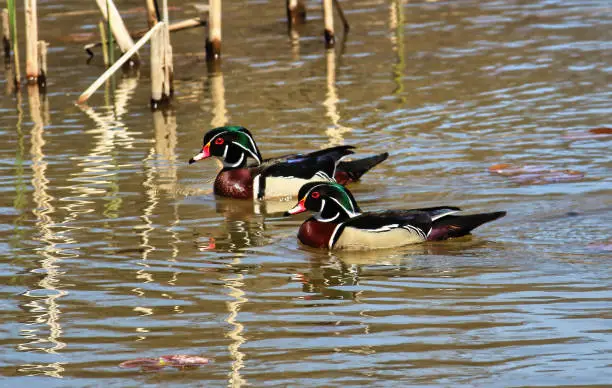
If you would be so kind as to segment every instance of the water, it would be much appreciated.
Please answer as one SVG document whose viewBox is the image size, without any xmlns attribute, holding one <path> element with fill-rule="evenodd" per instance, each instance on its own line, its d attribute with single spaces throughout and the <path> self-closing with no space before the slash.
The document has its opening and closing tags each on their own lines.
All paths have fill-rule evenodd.
<svg viewBox="0 0 612 388">
<path fill-rule="evenodd" d="M 574 386 L 605 385 L 612 381 L 610 230 L 612 215 L 611 137 L 575 138 L 591 128 L 611 126 L 612 10 L 609 1 L 482 1 L 438 2 L 353 1 L 343 6 L 353 27 L 345 44 L 325 52 L 318 2 L 309 2 L 309 20 L 295 45 L 286 34 L 283 6 L 271 1 L 225 2 L 222 71 L 208 73 L 203 57 L 203 29 L 174 33 L 176 92 L 174 110 L 166 115 L 149 112 L 149 77 L 147 64 L 135 77 L 121 77 L 92 97 L 88 108 L 77 108 L 72 102 L 104 69 L 99 55 L 87 66 L 80 39 L 96 39 L 98 14 L 71 15 L 67 11 L 94 10 L 93 5 L 75 1 L 40 3 L 40 37 L 50 42 L 48 96 L 39 101 L 25 88 L 19 96 L 3 95 L 0 104 L 2 195 L 0 211 L 2 297 L 0 370 L 3 386 L 193 385 L 216 386 Z M 218 165 L 208 160 L 188 167 L 187 160 L 198 150 L 204 130 L 226 123 L 244 124 L 254 132 L 264 157 L 336 144 L 355 144 L 365 156 L 387 150 L 392 156 L 351 188 L 364 209 L 456 205 L 470 211 L 508 210 L 506 217 L 482 227 L 470 238 L 371 253 L 328 253 L 299 247 L 295 235 L 301 219 L 258 213 L 252 203 L 215 198 L 210 191 Z M 538 165 L 553 170 L 571 169 L 587 174 L 580 181 L 551 184 L 519 184 L 486 170 L 494 164 Z M 147 372 L 117 367 L 122 361 L 170 354 L 195 354 L 213 361 L 197 370 Z M 137 9 L 126 13 L 125 22 L 134 30 L 145 26 L 145 15 Z M 195 8 L 182 4 L 171 11 L 173 21 L 196 16 Z M 121 1 L 122 11 L 142 7 L 142 1 Z"/>
</svg>

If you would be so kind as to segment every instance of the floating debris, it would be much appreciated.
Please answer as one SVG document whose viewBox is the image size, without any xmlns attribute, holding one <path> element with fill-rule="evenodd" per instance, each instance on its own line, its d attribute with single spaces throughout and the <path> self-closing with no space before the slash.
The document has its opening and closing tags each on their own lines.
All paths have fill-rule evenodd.
<svg viewBox="0 0 612 388">
<path fill-rule="evenodd" d="M 612 251 L 612 239 L 608 240 L 595 241 L 588 244 L 587 247 L 592 250 L 610 252 L 608 251 Z"/>
<path fill-rule="evenodd" d="M 543 166 L 531 165 L 522 166 L 503 163 L 489 167 L 489 172 L 499 175 L 507 177 L 514 182 L 518 184 L 543 184 L 567 182 L 579 181 L 583 179 L 585 174 L 579 171 L 566 169 L 567 170 L 552 170 Z"/>
<path fill-rule="evenodd" d="M 564 139 L 572 140 L 595 139 L 609 138 L 612 134 L 612 128 L 606 127 L 600 127 L 598 128 L 594 128 L 587 131 L 581 131 L 569 134 L 563 136 Z"/>
<path fill-rule="evenodd" d="M 209 359 L 200 356 L 180 355 L 167 355 L 165 356 L 161 356 L 157 358 L 139 358 L 123 362 L 119 366 L 122 368 L 140 368 L 144 370 L 159 370 L 168 367 L 172 367 L 180 369 L 195 367 L 198 367 L 209 363 Z"/>
<path fill-rule="evenodd" d="M 206 251 L 213 250 L 216 248 L 216 243 L 214 238 L 212 237 L 210 237 L 207 245 L 198 245 L 198 250 L 202 251 Z"/>
</svg>

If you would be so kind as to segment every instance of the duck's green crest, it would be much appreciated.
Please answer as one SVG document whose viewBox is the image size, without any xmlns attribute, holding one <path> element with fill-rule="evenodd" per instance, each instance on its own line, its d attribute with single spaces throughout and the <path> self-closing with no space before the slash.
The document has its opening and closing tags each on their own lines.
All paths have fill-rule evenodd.
<svg viewBox="0 0 612 388">
<path fill-rule="evenodd" d="M 338 183 L 329 183 L 329 186 L 333 187 L 336 190 L 341 194 L 339 199 L 337 198 L 343 207 L 348 210 L 354 213 L 359 211 L 359 209 L 356 205 L 355 201 L 346 189 L 346 188 Z"/>
</svg>

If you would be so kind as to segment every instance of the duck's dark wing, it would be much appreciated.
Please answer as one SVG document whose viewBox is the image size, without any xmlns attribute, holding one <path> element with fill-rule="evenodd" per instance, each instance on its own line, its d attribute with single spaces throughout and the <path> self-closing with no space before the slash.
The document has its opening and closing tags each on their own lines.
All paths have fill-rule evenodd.
<svg viewBox="0 0 612 388">
<path fill-rule="evenodd" d="M 337 162 L 343 157 L 353 153 L 354 146 L 347 145 L 345 146 L 340 146 L 332 147 L 320 150 L 305 154 L 291 154 L 265 159 L 262 161 L 261 166 L 265 168 L 278 163 L 298 163 L 328 158 L 331 158 Z"/>
<path fill-rule="evenodd" d="M 331 157 L 318 157 L 314 158 L 304 158 L 297 162 L 290 161 L 286 162 L 276 163 L 258 170 L 259 174 L 259 186 L 256 198 L 261 199 L 265 196 L 266 182 L 266 178 L 271 177 L 294 178 L 309 180 L 315 178 L 322 181 L 334 181 L 334 175 L 336 167 L 336 160 Z"/>
<path fill-rule="evenodd" d="M 431 220 L 436 220 L 454 213 L 461 211 L 460 207 L 444 206 L 438 207 L 432 207 L 426 208 L 412 209 L 409 211 L 419 211 L 427 213 L 433 219 Z"/>
<path fill-rule="evenodd" d="M 432 225 L 432 218 L 425 212 L 414 210 L 388 210 L 377 212 L 366 212 L 345 222 L 344 225 L 360 229 L 372 231 L 384 231 L 396 228 L 405 228 L 419 231 L 426 237 Z"/>
</svg>

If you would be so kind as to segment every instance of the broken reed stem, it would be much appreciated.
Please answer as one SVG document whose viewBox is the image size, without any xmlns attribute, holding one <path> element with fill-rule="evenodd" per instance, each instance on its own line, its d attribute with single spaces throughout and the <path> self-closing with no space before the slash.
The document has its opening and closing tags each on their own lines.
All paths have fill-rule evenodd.
<svg viewBox="0 0 612 388">
<path fill-rule="evenodd" d="M 306 19 L 306 8 L 303 0 L 286 0 L 287 16 L 288 23 L 289 29 L 298 24 L 303 24 Z"/>
<path fill-rule="evenodd" d="M 105 19 L 105 20 L 109 21 L 110 29 L 114 37 L 123 54 L 127 52 L 135 45 L 113 1 L 111 0 L 95 0 Z M 135 51 L 133 61 L 129 64 L 132 66 L 136 66 L 139 62 L 139 56 Z"/>
<path fill-rule="evenodd" d="M 326 44 L 326 47 L 333 47 L 335 43 L 334 27 L 333 8 L 333 0 L 323 0 L 324 25 L 325 26 L 324 33 L 325 40 Z"/>
<path fill-rule="evenodd" d="M 40 71 L 38 79 L 38 85 L 42 88 L 46 88 L 47 68 L 47 42 L 41 40 L 37 42 L 38 59 L 37 59 Z"/>
<path fill-rule="evenodd" d="M 208 61 L 216 60 L 220 58 L 221 54 L 221 0 L 209 0 L 209 15 L 208 26 L 209 24 L 208 35 L 206 41 L 206 57 Z"/>
<path fill-rule="evenodd" d="M 15 0 L 8 0 L 7 2 L 9 14 L 9 18 L 11 34 L 11 38 L 13 49 L 14 75 L 14 81 L 15 85 L 19 85 L 21 80 L 20 66 L 19 57 L 18 42 L 17 33 L 17 28 L 16 11 Z"/>
<path fill-rule="evenodd" d="M 157 22 L 156 10 L 154 0 L 145 0 L 145 4 L 147 20 L 147 24 L 149 29 L 153 27 Z"/>
<path fill-rule="evenodd" d="M 151 36 L 151 86 L 152 90 L 151 105 L 151 109 L 156 110 L 164 107 L 168 105 L 173 94 L 172 83 L 173 74 L 172 57 L 172 50 L 169 39 L 169 32 L 166 24 L 164 22 L 164 27 Z"/>
<path fill-rule="evenodd" d="M 3 41 L 4 56 L 6 64 L 10 63 L 11 48 L 10 35 L 9 14 L 8 9 L 4 8 L 6 9 L 2 9 L 2 13 L 1 17 L 2 21 Z"/>
<path fill-rule="evenodd" d="M 163 21 L 167 24 L 169 23 L 169 18 L 168 1 L 166 0 L 162 0 L 162 14 L 161 16 Z"/>
<path fill-rule="evenodd" d="M 29 84 L 36 83 L 39 75 L 39 69 L 38 62 L 39 58 L 38 53 L 38 39 L 37 16 L 37 4 L 36 0 L 25 0 L 25 16 L 26 38 L 26 78 Z"/>
<path fill-rule="evenodd" d="M 162 56 L 163 50 L 163 37 L 162 39 L 163 30 L 157 30 L 151 37 L 151 45 L 150 43 L 151 50 L 150 54 L 151 76 L 151 88 L 152 92 L 151 101 L 151 107 L 156 109 L 156 104 L 162 100 L 163 88 L 163 60 Z"/>
<path fill-rule="evenodd" d="M 166 24 L 166 28 L 164 28 L 165 43 L 164 62 L 164 72 L 165 80 L 164 85 L 166 94 L 169 100 L 172 98 L 174 90 L 173 89 L 173 52 L 172 47 L 170 41 L 170 33 Z"/>
<path fill-rule="evenodd" d="M 115 63 L 100 76 L 85 92 L 83 92 L 77 101 L 77 104 L 82 104 L 87 101 L 92 94 L 113 74 L 135 54 L 151 37 L 164 23 L 160 22 L 155 25 L 151 30 L 135 43 L 133 47 L 120 57 L 116 63 Z"/>
<path fill-rule="evenodd" d="M 109 56 L 108 43 L 106 37 L 106 30 L 104 24 L 104 22 L 100 21 L 99 23 L 99 27 L 102 44 L 103 58 L 105 66 L 108 67 L 109 65 Z"/>
</svg>

